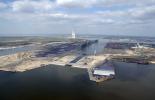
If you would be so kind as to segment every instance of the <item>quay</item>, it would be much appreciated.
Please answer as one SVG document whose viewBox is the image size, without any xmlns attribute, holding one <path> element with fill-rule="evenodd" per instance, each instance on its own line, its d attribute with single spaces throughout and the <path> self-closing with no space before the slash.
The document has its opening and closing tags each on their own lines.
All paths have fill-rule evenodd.
<svg viewBox="0 0 155 100">
<path fill-rule="evenodd" d="M 0 56 L 0 70 L 5 71 L 18 72 L 22 72 L 40 67 L 43 67 L 47 65 L 56 65 L 64 67 L 79 68 L 83 68 L 88 70 L 88 73 L 90 80 L 97 82 L 101 82 L 115 77 L 115 67 L 112 62 L 117 62 L 134 63 L 144 65 L 154 64 L 155 62 L 155 58 L 154 53 L 155 55 L 155 50 L 154 48 L 146 47 L 138 46 L 140 47 L 132 47 L 136 45 L 137 44 L 129 44 L 129 42 L 127 47 L 125 43 L 108 43 L 105 47 L 104 52 L 100 54 L 95 54 L 89 55 L 82 53 L 82 49 L 83 49 L 92 44 L 97 42 L 97 40 L 79 40 L 74 39 L 69 42 L 63 42 L 49 43 L 41 45 L 37 50 L 26 52 L 20 52 L 13 54 L 2 56 Z"/>
</svg>

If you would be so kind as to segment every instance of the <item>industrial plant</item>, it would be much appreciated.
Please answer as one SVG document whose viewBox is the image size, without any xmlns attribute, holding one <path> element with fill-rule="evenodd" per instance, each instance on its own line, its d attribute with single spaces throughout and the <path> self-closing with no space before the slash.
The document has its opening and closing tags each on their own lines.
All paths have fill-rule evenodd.
<svg viewBox="0 0 155 100">
<path fill-rule="evenodd" d="M 43 67 L 47 65 L 56 65 L 64 67 L 78 68 L 87 69 L 90 80 L 97 82 L 101 82 L 107 80 L 115 78 L 116 72 L 115 68 L 117 67 L 115 66 L 123 66 L 125 67 L 126 65 L 130 66 L 152 66 L 155 62 L 155 44 L 143 42 L 135 42 L 109 41 L 105 43 L 104 48 L 101 52 L 96 51 L 97 49 L 96 45 L 101 41 L 97 39 L 94 39 L 78 38 L 75 32 L 73 30 L 70 37 L 64 40 L 61 39 L 56 41 L 55 41 L 40 39 L 40 41 L 32 39 L 28 41 L 17 41 L 17 47 L 21 48 L 25 47 L 34 48 L 31 50 L 27 50 L 19 49 L 22 51 L 18 51 L 15 53 L 9 53 L 5 55 L 0 56 L 0 70 L 6 71 L 17 72 L 21 72 L 33 69 L 40 67 Z M 87 53 L 86 48 L 90 47 L 93 45 L 95 46 L 92 48 L 92 53 Z M 15 45 L 12 45 L 15 47 L 10 49 L 16 51 L 16 49 Z M 4 47 L 1 51 L 5 51 Z M 27 44 L 23 45 L 23 43 L 24 42 Z M 7 48 L 9 47 L 8 45 Z"/>
</svg>

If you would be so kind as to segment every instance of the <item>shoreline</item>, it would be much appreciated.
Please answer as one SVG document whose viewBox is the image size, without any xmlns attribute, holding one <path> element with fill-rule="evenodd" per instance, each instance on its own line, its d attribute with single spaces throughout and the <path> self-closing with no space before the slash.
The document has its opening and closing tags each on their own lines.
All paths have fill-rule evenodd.
<svg viewBox="0 0 155 100">
<path fill-rule="evenodd" d="M 80 55 L 73 53 L 72 53 L 61 56 L 51 57 L 46 57 L 42 58 L 40 57 L 36 57 L 34 53 L 32 52 L 20 52 L 18 53 L 9 55 L 1 56 L 0 57 L 0 70 L 7 71 L 18 72 L 22 72 L 33 69 L 41 67 L 44 65 L 56 65 L 60 66 L 67 67 L 67 65 L 71 65 L 71 67 L 82 68 L 90 68 L 95 66 L 99 64 L 106 59 L 106 57 L 105 55 L 91 56 L 85 56 L 80 59 L 76 62 L 74 63 L 70 63 Z"/>
</svg>

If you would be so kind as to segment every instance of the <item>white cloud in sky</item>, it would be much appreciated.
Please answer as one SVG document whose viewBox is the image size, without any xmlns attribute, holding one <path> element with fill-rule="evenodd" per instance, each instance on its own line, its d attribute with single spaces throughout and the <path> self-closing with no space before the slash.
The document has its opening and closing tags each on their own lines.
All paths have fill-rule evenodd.
<svg viewBox="0 0 155 100">
<path fill-rule="evenodd" d="M 95 0 L 57 0 L 56 3 L 58 5 L 63 7 L 72 8 L 77 7 L 81 7 L 85 8 L 90 7 L 97 1 Z"/>
<path fill-rule="evenodd" d="M 155 5 L 153 6 L 151 6 L 139 8 L 131 9 L 130 11 L 132 16 L 135 18 L 142 20 L 155 19 Z"/>
<path fill-rule="evenodd" d="M 30 25 L 32 25 L 33 32 L 43 32 L 43 29 L 46 33 L 47 32 L 46 30 L 54 32 L 62 32 L 67 33 L 66 29 L 72 28 L 73 27 L 77 27 L 80 32 L 85 31 L 86 28 L 91 27 L 91 29 L 86 32 L 82 32 L 84 33 L 95 32 L 97 33 L 102 30 L 102 33 L 108 32 L 108 28 L 109 29 L 109 33 L 135 33 L 139 32 L 139 34 L 144 34 L 144 30 L 146 25 L 151 28 L 151 27 L 155 26 L 155 0 L 16 0 L 8 3 L 0 2 L 0 21 L 4 22 L 0 24 L 2 27 L 3 23 L 8 24 L 13 22 L 17 22 L 17 26 L 21 24 Z M 1 32 L 2 28 L 0 26 L 0 34 Z M 17 27 L 14 31 L 18 30 L 18 28 Z M 25 27 L 23 27 L 23 31 L 25 29 L 26 31 Z M 155 31 L 154 27 L 153 29 L 149 29 Z M 37 26 L 33 25 L 37 23 Z M 37 30 L 36 27 L 40 27 Z M 6 22 L 3 20 L 7 20 L 7 22 Z M 125 28 L 126 29 L 121 29 L 121 28 Z M 61 31 L 59 30 L 61 27 Z M 12 24 L 8 25 L 9 26 Z M 50 28 L 53 27 L 55 28 Z"/>
<path fill-rule="evenodd" d="M 3 9 L 7 7 L 7 4 L 0 2 L 0 9 Z"/>
<path fill-rule="evenodd" d="M 132 5 L 141 6 L 148 5 L 154 3 L 155 3 L 155 0 L 55 0 L 57 1 L 56 3 L 61 6 L 69 8 L 72 7 L 72 8 L 75 7 L 92 7 L 97 6 L 101 7 L 112 6 L 116 6 L 121 5 L 119 6 L 124 5 Z"/>
<path fill-rule="evenodd" d="M 24 12 L 36 12 L 47 11 L 51 10 L 55 7 L 54 3 L 48 0 L 36 1 L 26 0 L 23 0 L 19 1 L 14 1 L 12 4 L 12 9 L 13 11 Z"/>
</svg>

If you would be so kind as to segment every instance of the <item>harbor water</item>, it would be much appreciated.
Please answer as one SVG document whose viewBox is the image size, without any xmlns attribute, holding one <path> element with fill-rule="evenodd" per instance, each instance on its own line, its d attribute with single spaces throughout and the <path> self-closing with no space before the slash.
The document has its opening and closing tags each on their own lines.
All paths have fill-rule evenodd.
<svg viewBox="0 0 155 100">
<path fill-rule="evenodd" d="M 119 63 L 114 63 L 115 67 L 116 75 L 115 79 L 110 80 L 99 83 L 90 80 L 86 69 L 83 69 L 67 67 L 49 65 L 47 66 L 35 69 L 20 73 L 16 73 L 0 71 L 0 100 L 83 100 L 81 99 L 88 100 L 155 100 L 155 65 L 148 66 L 144 66 L 131 64 L 130 65 L 125 63 L 117 62 Z M 93 46 L 97 46 L 96 53 L 102 53 L 102 49 L 105 45 L 100 42 L 106 43 L 101 39 L 98 44 L 88 47 L 83 51 L 89 54 L 94 54 L 94 48 Z M 0 52 L 1 54 L 5 55 L 6 50 L 5 52 Z M 9 50 L 7 54 L 11 54 Z"/>
<path fill-rule="evenodd" d="M 125 66 L 116 66 L 116 77 L 115 79 L 99 83 L 94 82 L 89 80 L 89 77 L 86 69 L 82 69 L 66 67 L 56 66 L 49 65 L 41 68 L 35 69 L 21 73 L 17 73 L 5 72 L 1 71 L 0 74 L 0 100 L 34 100 L 68 100 L 79 100 L 83 99 L 88 100 L 149 100 L 154 100 L 155 98 L 155 94 L 154 96 L 155 90 L 155 77 L 154 79 L 155 73 L 155 67 L 146 67 L 142 66 L 141 68 Z"/>
</svg>

